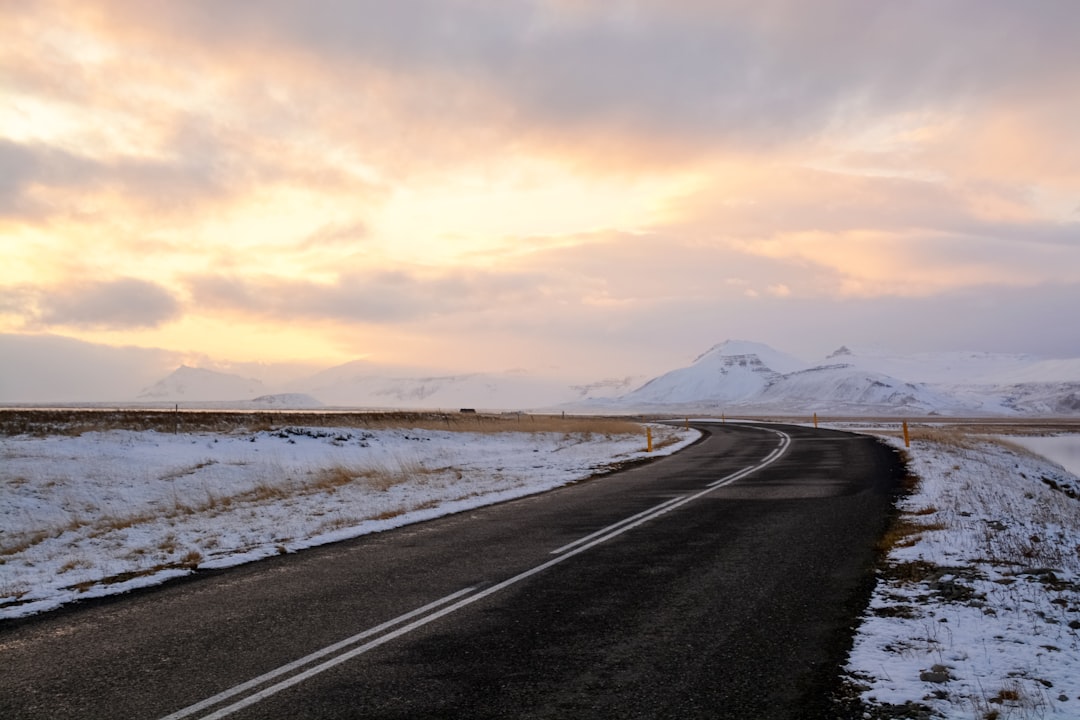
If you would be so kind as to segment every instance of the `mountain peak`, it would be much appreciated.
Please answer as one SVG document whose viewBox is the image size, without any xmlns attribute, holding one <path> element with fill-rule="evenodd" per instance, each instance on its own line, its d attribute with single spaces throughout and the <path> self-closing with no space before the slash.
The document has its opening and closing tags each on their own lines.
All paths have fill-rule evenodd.
<svg viewBox="0 0 1080 720">
<path fill-rule="evenodd" d="M 180 365 L 177 369 L 161 380 L 141 392 L 138 397 L 142 399 L 163 400 L 225 401 L 248 399 L 265 393 L 265 389 L 260 381 L 214 370 Z"/>
<path fill-rule="evenodd" d="M 722 356 L 726 357 L 742 355 L 758 355 L 765 353 L 776 352 L 771 348 L 764 344 L 755 342 L 733 339 L 727 339 L 720 343 L 715 344 L 708 350 L 697 357 L 694 361 L 695 363 L 709 356 Z"/>
<path fill-rule="evenodd" d="M 729 339 L 714 346 L 694 360 L 693 365 L 715 359 L 752 356 L 756 358 L 767 368 L 777 373 L 784 374 L 804 369 L 808 366 L 805 362 L 795 357 L 776 350 L 768 345 L 750 341 Z"/>
</svg>

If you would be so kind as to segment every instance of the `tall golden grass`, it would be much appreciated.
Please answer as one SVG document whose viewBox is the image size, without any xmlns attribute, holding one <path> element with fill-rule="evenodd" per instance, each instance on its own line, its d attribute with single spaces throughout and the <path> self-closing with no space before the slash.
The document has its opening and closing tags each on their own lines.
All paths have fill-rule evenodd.
<svg viewBox="0 0 1080 720">
<path fill-rule="evenodd" d="M 622 418 L 511 413 L 503 414 L 405 411 L 387 412 L 339 412 L 166 410 L 128 409 L 106 410 L 78 409 L 0 409 L 0 436 L 28 435 L 35 436 L 62 435 L 73 436 L 88 432 L 114 430 L 147 430 L 169 433 L 192 432 L 235 432 L 271 430 L 291 426 L 316 427 L 338 427 L 362 429 L 415 429 L 489 433 L 520 432 L 595 433 L 605 435 L 644 433 L 641 424 Z"/>
</svg>

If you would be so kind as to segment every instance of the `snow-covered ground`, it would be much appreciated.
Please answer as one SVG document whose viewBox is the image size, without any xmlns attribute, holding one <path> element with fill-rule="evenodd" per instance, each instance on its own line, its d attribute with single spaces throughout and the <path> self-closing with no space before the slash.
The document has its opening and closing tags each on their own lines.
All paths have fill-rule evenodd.
<svg viewBox="0 0 1080 720">
<path fill-rule="evenodd" d="M 910 533 L 897 536 L 850 657 L 848 670 L 863 699 L 875 708 L 871 718 L 930 717 L 986 719 L 1003 718 L 1080 718 L 1080 480 L 1060 466 L 1007 442 L 963 437 L 941 430 L 912 441 L 909 466 L 919 479 L 918 490 L 901 501 L 902 524 Z"/>
<path fill-rule="evenodd" d="M 482 433 L 297 427 L 225 434 L 110 431 L 69 436 L 0 437 L 0 619 L 29 615 L 81 598 L 121 592 L 204 568 L 223 567 L 384 529 L 559 486 L 645 454 L 642 436 L 519 432 Z M 904 533 L 897 536 L 850 655 L 848 674 L 869 708 L 867 718 L 1080 718 L 1080 481 L 1061 467 L 1017 447 L 942 431 L 920 431 L 908 452 L 919 489 L 902 501 Z M 658 454 L 671 452 L 691 442 L 696 434 L 654 425 L 657 439 L 670 432 Z"/>
<path fill-rule="evenodd" d="M 51 609 L 73 600 L 117 593 L 192 572 L 192 568 L 221 568 L 551 489 L 646 455 L 645 435 L 547 432 L 480 432 L 293 427 L 256 432 L 171 434 L 152 431 L 109 430 L 73 436 L 0 436 L 0 618 L 18 617 Z M 653 425 L 654 455 L 669 454 L 696 439 L 698 432 Z"/>
</svg>

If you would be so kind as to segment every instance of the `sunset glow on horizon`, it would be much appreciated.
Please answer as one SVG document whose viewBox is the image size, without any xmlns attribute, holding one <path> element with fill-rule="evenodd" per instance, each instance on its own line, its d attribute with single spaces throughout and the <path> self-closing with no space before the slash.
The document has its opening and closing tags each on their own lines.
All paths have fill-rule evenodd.
<svg viewBox="0 0 1080 720">
<path fill-rule="evenodd" d="M 153 351 L 160 364 L 298 363 L 322 368 L 360 358 L 388 364 L 463 370 L 533 369 L 580 378 L 671 369 L 726 337 L 750 337 L 811 358 L 850 342 L 881 343 L 915 350 L 970 349 L 1080 355 L 1080 334 L 1058 323 L 1080 305 L 1080 48 L 1080 5 L 1070 0 L 868 3 L 857 0 L 730 2 L 409 0 L 393 3 L 335 0 L 147 3 L 134 0 L 0 0 L 0 338 L 9 343 L 56 337 L 80 341 L 78 347 Z"/>
</svg>

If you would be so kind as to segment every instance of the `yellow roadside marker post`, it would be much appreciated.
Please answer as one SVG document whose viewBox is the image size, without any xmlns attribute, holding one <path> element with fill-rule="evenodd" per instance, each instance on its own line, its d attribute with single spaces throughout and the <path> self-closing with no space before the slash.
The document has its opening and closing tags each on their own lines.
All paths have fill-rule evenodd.
<svg viewBox="0 0 1080 720">
<path fill-rule="evenodd" d="M 815 430 L 816 429 L 818 428 L 818 417 L 816 411 L 813 415 L 813 421 Z"/>
<path fill-rule="evenodd" d="M 906 420 L 902 423 L 905 448 L 910 448 L 910 437 L 909 433 L 908 424 Z"/>
<path fill-rule="evenodd" d="M 648 454 L 653 452 L 653 446 L 652 433 L 651 428 L 647 427 L 647 450 Z"/>
</svg>

